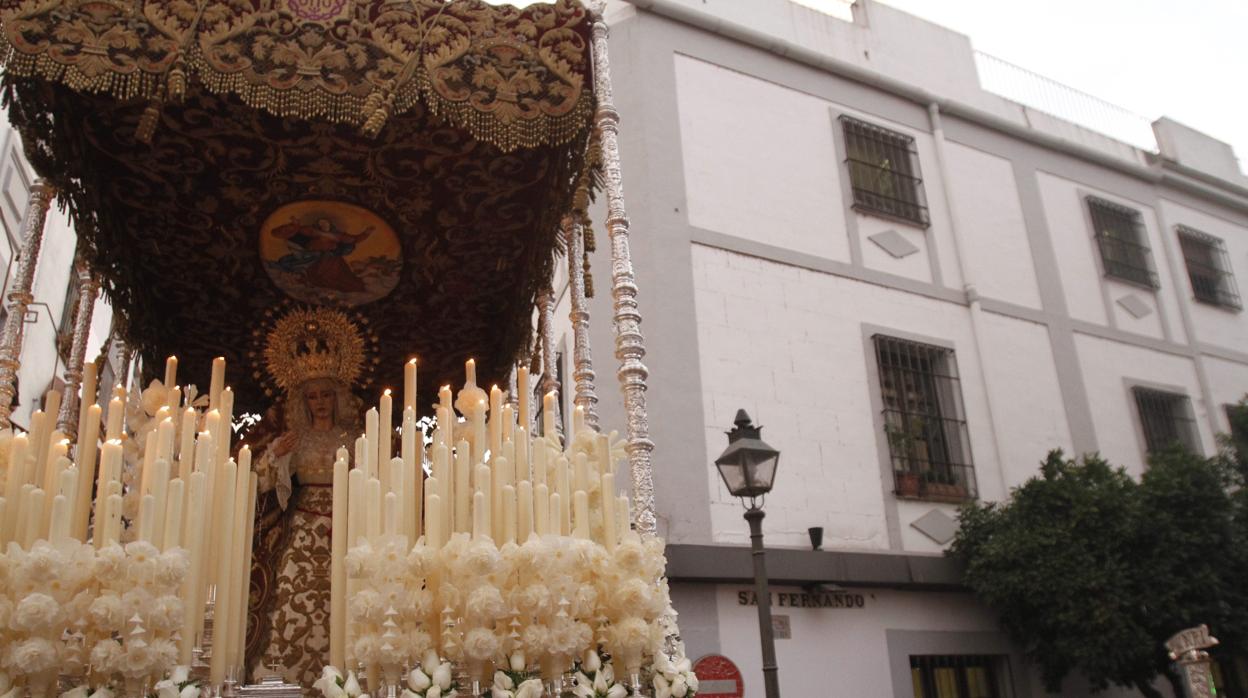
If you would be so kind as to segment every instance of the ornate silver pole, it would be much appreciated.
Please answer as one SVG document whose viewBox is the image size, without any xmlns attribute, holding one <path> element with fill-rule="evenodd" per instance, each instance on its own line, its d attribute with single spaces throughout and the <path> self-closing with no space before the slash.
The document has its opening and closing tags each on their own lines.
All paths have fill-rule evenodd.
<svg viewBox="0 0 1248 698">
<path fill-rule="evenodd" d="M 24 321 L 28 305 L 33 301 L 32 288 L 41 247 L 46 217 L 51 201 L 55 194 L 55 188 L 45 180 L 39 178 L 30 189 L 26 211 L 22 221 L 22 243 L 17 270 L 8 298 L 8 313 L 0 340 L 0 428 L 11 428 L 12 406 L 16 391 L 16 380 L 20 362 Z"/>
<path fill-rule="evenodd" d="M 573 349 L 575 390 L 574 404 L 584 408 L 586 425 L 596 432 L 599 428 L 596 406 L 598 400 L 594 383 L 595 375 L 592 364 L 592 354 L 589 335 L 589 315 L 586 292 L 584 261 L 585 238 L 583 225 L 572 215 L 564 217 L 562 224 L 567 247 L 569 271 L 570 318 L 574 335 Z"/>
<path fill-rule="evenodd" d="M 556 359 L 554 345 L 554 330 L 553 326 L 554 312 L 554 293 L 550 287 L 546 287 L 538 293 L 539 320 L 542 366 L 542 374 L 541 385 L 543 394 L 553 391 L 562 391 L 562 386 L 558 385 Z M 559 410 L 562 394 L 555 402 L 555 413 L 553 417 L 558 435 L 562 435 L 562 420 Z"/>
<path fill-rule="evenodd" d="M 76 259 L 74 272 L 77 278 L 78 292 L 77 306 L 70 354 L 65 371 L 65 388 L 57 423 L 57 430 L 66 435 L 76 434 L 79 411 L 79 388 L 82 380 L 86 348 L 95 301 L 99 286 L 83 259 Z"/>
<path fill-rule="evenodd" d="M 635 507 L 634 522 L 638 532 L 653 534 L 657 531 L 651 458 L 654 445 L 649 437 L 646 398 L 648 370 L 642 361 L 645 351 L 637 300 L 637 287 L 633 270 L 629 242 L 629 225 L 623 197 L 618 135 L 619 115 L 613 104 L 608 55 L 608 29 L 603 14 L 606 5 L 598 0 L 591 7 L 594 20 L 592 40 L 594 89 L 597 102 L 595 123 L 602 150 L 602 162 L 608 211 L 606 224 L 610 239 L 612 263 L 612 292 L 614 303 L 614 325 L 616 333 L 616 356 L 621 362 L 617 375 L 621 384 L 627 423 L 627 450 L 631 472 Z"/>
</svg>

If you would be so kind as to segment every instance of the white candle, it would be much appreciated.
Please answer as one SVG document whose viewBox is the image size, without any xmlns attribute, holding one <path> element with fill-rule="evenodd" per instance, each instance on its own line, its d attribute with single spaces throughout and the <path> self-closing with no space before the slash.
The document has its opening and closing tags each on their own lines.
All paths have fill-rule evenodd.
<svg viewBox="0 0 1248 698">
<path fill-rule="evenodd" d="M 488 536 L 488 510 L 484 492 L 476 491 L 473 496 L 472 507 L 473 520 L 472 531 L 472 536 L 474 540 L 480 540 Z"/>
<path fill-rule="evenodd" d="M 580 539 L 587 540 L 590 538 L 590 529 L 588 517 L 588 494 L 583 490 L 577 490 L 574 494 L 575 525 L 574 536 Z"/>
<path fill-rule="evenodd" d="M 365 485 L 365 518 L 366 536 L 370 545 L 376 547 L 381 530 L 381 523 L 382 505 L 380 481 L 376 478 L 369 478 Z"/>
<path fill-rule="evenodd" d="M 477 488 L 474 493 L 474 507 L 481 506 L 484 510 L 482 513 L 484 524 L 483 534 L 493 538 L 492 531 L 493 522 L 491 502 L 491 473 L 489 467 L 485 465 L 479 465 L 477 468 Z M 483 505 L 476 505 L 475 498 L 479 493 L 483 498 Z"/>
<path fill-rule="evenodd" d="M 195 458 L 195 472 L 206 472 L 210 464 L 214 464 L 215 452 L 212 443 L 213 438 L 211 432 L 206 431 L 199 434 L 194 446 Z"/>
<path fill-rule="evenodd" d="M 417 369 L 417 358 L 412 358 L 405 364 L 404 381 L 404 411 L 410 409 L 416 411 Z"/>
<path fill-rule="evenodd" d="M 469 532 L 471 511 L 470 510 L 471 488 L 469 454 L 469 448 L 467 442 L 462 440 L 458 443 L 455 454 L 454 489 L 455 494 L 454 503 L 454 532 Z"/>
<path fill-rule="evenodd" d="M 486 404 L 484 400 L 479 400 L 474 408 L 471 416 L 473 433 L 473 446 L 472 461 L 475 465 L 485 462 L 485 452 L 488 446 L 485 420 Z"/>
<path fill-rule="evenodd" d="M 174 424 L 171 418 L 166 417 L 158 423 L 157 434 L 157 443 L 156 458 L 172 462 L 173 458 L 174 440 Z"/>
<path fill-rule="evenodd" d="M 170 411 L 171 415 L 176 413 L 182 401 L 181 398 L 181 388 L 175 385 L 169 389 L 166 405 Z"/>
<path fill-rule="evenodd" d="M 151 543 L 153 534 L 153 524 L 155 504 L 155 497 L 150 494 L 141 496 L 138 517 L 139 523 L 137 536 L 138 540 Z"/>
<path fill-rule="evenodd" d="M 218 545 L 214 553 L 216 557 L 216 595 L 214 617 L 214 646 L 210 662 L 210 685 L 221 686 L 225 679 L 228 662 L 230 640 L 233 636 L 232 630 L 233 618 L 229 612 L 229 601 L 231 593 L 231 562 L 235 555 L 231 549 L 236 518 L 233 514 L 237 466 L 231 459 L 218 466 L 217 486 L 214 490 L 214 516 L 211 525 L 217 532 Z"/>
<path fill-rule="evenodd" d="M 153 467 L 153 480 L 150 491 L 153 498 L 153 513 L 150 527 L 151 531 L 151 536 L 150 540 L 158 546 L 163 543 L 166 513 L 170 466 L 168 460 L 158 460 Z"/>
<path fill-rule="evenodd" d="M 392 459 L 387 463 L 390 474 L 389 480 L 391 488 L 389 493 L 395 494 L 396 535 L 400 533 L 406 534 L 407 529 L 405 528 L 406 514 L 404 510 L 406 503 L 406 490 L 405 477 L 402 459 L 397 457 Z"/>
<path fill-rule="evenodd" d="M 385 495 L 383 504 L 384 526 L 384 534 L 388 540 L 392 540 L 398 535 L 398 497 L 394 492 L 390 492 Z"/>
<path fill-rule="evenodd" d="M 449 385 L 443 385 L 439 391 L 439 401 L 437 417 L 437 423 L 442 435 L 444 444 L 448 446 L 456 441 L 453 433 L 455 420 L 454 409 L 452 403 L 452 393 Z"/>
<path fill-rule="evenodd" d="M 178 477 L 169 482 L 168 486 L 164 516 L 163 538 L 162 549 L 167 550 L 180 546 L 183 521 L 184 495 L 185 482 Z"/>
<path fill-rule="evenodd" d="M 532 429 L 532 425 L 530 420 L 531 406 L 531 392 L 529 386 L 529 370 L 527 366 L 522 366 L 518 369 L 517 378 L 519 405 L 519 418 L 520 426 L 526 430 L 526 432 Z"/>
<path fill-rule="evenodd" d="M 222 462 L 230 456 L 233 433 L 233 415 L 234 393 L 230 387 L 225 387 L 221 392 L 221 400 L 219 433 L 213 437 L 216 445 L 218 462 Z"/>
<path fill-rule="evenodd" d="M 34 466 L 32 482 L 41 486 L 45 478 L 45 463 L 48 450 L 50 446 L 46 413 L 42 410 L 37 410 L 32 414 L 30 422 L 31 428 L 30 432 L 31 446 L 34 458 Z"/>
<path fill-rule="evenodd" d="M 515 487 L 508 485 L 502 488 L 502 515 L 503 519 L 502 534 L 503 543 L 516 543 L 517 535 L 517 496 Z"/>
<path fill-rule="evenodd" d="M 178 360 L 176 356 L 171 355 L 166 359 L 163 387 L 168 388 L 177 385 L 177 378 Z"/>
<path fill-rule="evenodd" d="M 589 469 L 587 455 L 582 452 L 577 452 L 574 457 L 574 490 L 589 490 L 589 480 L 588 475 Z"/>
<path fill-rule="evenodd" d="M 366 534 L 365 511 L 365 488 L 367 480 L 365 472 L 362 468 L 353 468 L 348 475 L 348 534 L 347 549 L 354 548 L 360 544 L 360 539 Z"/>
<path fill-rule="evenodd" d="M 381 466 L 389 464 L 391 457 L 393 429 L 393 417 L 392 412 L 393 408 L 391 392 L 388 388 L 383 391 L 380 401 L 378 438 L 375 442 L 377 450 L 377 463 Z M 385 492 L 393 491 L 389 484 L 389 474 L 383 472 L 380 478 Z"/>
<path fill-rule="evenodd" d="M 225 361 L 224 357 L 215 357 L 212 362 L 209 395 L 210 400 L 209 405 L 209 410 L 219 409 L 220 405 L 219 403 L 221 392 L 224 387 L 225 369 Z"/>
<path fill-rule="evenodd" d="M 234 483 L 234 505 L 231 515 L 233 519 L 228 554 L 232 559 L 230 563 L 228 590 L 228 604 L 221 607 L 230 617 L 229 632 L 223 636 L 227 643 L 225 647 L 227 666 L 227 670 L 237 667 L 239 663 L 240 647 L 239 631 L 242 620 L 241 606 L 245 598 L 242 569 L 250 565 L 250 557 L 245 557 L 248 522 L 253 518 L 248 511 L 251 474 L 238 467 Z"/>
<path fill-rule="evenodd" d="M 107 520 L 105 505 L 110 494 L 109 489 L 110 484 L 116 481 L 115 471 L 119 472 L 122 452 L 122 446 L 120 442 L 115 440 L 109 440 L 102 446 L 100 456 L 100 465 L 97 480 L 97 492 L 94 507 L 94 520 L 93 539 L 97 550 L 103 545 L 104 541 L 103 533 Z"/>
<path fill-rule="evenodd" d="M 534 487 L 534 503 L 533 507 L 534 515 L 534 525 L 535 531 L 539 536 L 546 535 L 551 532 L 550 527 L 550 498 L 547 485 L 543 484 L 539 484 Z"/>
<path fill-rule="evenodd" d="M 534 474 L 530 469 L 529 446 L 528 430 L 522 426 L 517 428 L 514 449 L 516 478 L 523 480 L 534 480 Z"/>
<path fill-rule="evenodd" d="M 18 512 L 20 504 L 20 493 L 22 485 L 28 484 L 25 479 L 26 464 L 29 441 L 26 434 L 17 434 L 12 439 L 9 452 L 9 463 L 6 479 L 4 494 L 8 502 L 4 516 L 0 520 L 0 547 L 15 539 L 18 522 Z"/>
<path fill-rule="evenodd" d="M 493 385 L 490 390 L 489 397 L 489 418 L 488 429 L 489 447 L 493 457 L 498 455 L 501 449 L 502 437 L 502 416 L 501 412 L 502 398 L 501 390 L 497 385 Z"/>
<path fill-rule="evenodd" d="M 557 406 L 557 397 L 555 391 L 550 391 L 543 396 L 543 435 L 549 439 L 554 440 L 558 438 L 555 418 Z"/>
<path fill-rule="evenodd" d="M 504 520 L 503 488 L 507 486 L 504 471 L 506 467 L 506 460 L 500 456 L 491 461 L 491 478 L 492 486 L 490 491 L 491 503 L 493 537 L 497 540 L 502 540 Z"/>
<path fill-rule="evenodd" d="M 79 408 L 78 437 L 75 442 L 81 444 L 83 440 L 83 429 L 88 409 L 97 403 L 98 368 L 95 362 L 91 361 L 84 364 L 81 384 L 79 394 Z"/>
<path fill-rule="evenodd" d="M 618 536 L 617 526 L 614 475 L 609 472 L 602 477 L 600 488 L 603 529 L 603 543 L 609 552 L 616 548 Z"/>
<path fill-rule="evenodd" d="M 616 514 L 619 518 L 620 528 L 620 540 L 624 540 L 627 536 L 633 536 L 638 535 L 631 529 L 631 514 L 629 497 L 626 495 L 620 495 L 617 501 L 618 506 Z"/>
<path fill-rule="evenodd" d="M 354 441 L 354 458 L 352 467 L 360 469 L 366 473 L 368 459 L 367 455 L 368 441 L 366 437 L 361 435 Z"/>
<path fill-rule="evenodd" d="M 331 597 L 330 662 L 333 667 L 345 667 L 346 619 L 347 606 L 345 558 L 347 553 L 348 515 L 348 467 L 345 450 L 340 450 L 334 465 L 332 514 L 331 521 Z"/>
<path fill-rule="evenodd" d="M 560 495 L 556 492 L 549 495 L 550 509 L 550 520 L 549 522 L 551 533 L 557 536 L 564 535 L 568 535 L 560 530 L 560 522 L 564 520 L 564 509 Z"/>
<path fill-rule="evenodd" d="M 585 429 L 585 411 L 583 405 L 576 405 L 573 412 L 573 422 L 572 431 L 573 437 Z"/>
<path fill-rule="evenodd" d="M 193 407 L 188 407 L 182 412 L 180 428 L 181 432 L 178 453 L 178 469 L 179 477 L 189 481 L 189 477 L 192 471 L 195 458 L 194 445 L 196 422 L 196 413 Z"/>
<path fill-rule="evenodd" d="M 62 494 L 54 496 L 51 508 L 50 527 L 48 539 L 52 545 L 58 547 L 64 544 L 68 540 L 71 515 L 69 498 Z"/>
<path fill-rule="evenodd" d="M 563 504 L 563 518 L 554 520 L 558 525 L 560 535 L 571 535 L 570 522 L 571 507 L 569 506 L 571 497 L 569 483 L 569 467 L 566 457 L 560 456 L 555 460 L 555 475 L 556 491 L 560 496 L 560 500 Z"/>
<path fill-rule="evenodd" d="M 517 532 L 517 540 L 520 544 L 527 540 L 534 531 L 533 504 L 533 491 L 531 481 L 523 480 L 517 484 L 517 507 L 518 511 Z"/>
<path fill-rule="evenodd" d="M 190 475 L 187 517 L 185 517 L 186 545 L 189 555 L 188 573 L 183 583 L 182 591 L 185 607 L 183 618 L 179 648 L 179 664 L 187 666 L 191 663 L 199 619 L 203 617 L 204 584 L 203 579 L 204 552 L 203 546 L 205 522 L 204 518 L 205 472 L 195 472 Z"/>
<path fill-rule="evenodd" d="M 106 512 L 104 524 L 104 533 L 103 544 L 117 543 L 120 537 L 121 523 L 121 518 L 123 503 L 123 499 L 121 494 L 112 494 L 107 498 L 106 505 Z"/>
<path fill-rule="evenodd" d="M 86 541 L 91 507 L 91 482 L 96 476 L 97 455 L 98 451 L 97 444 L 99 434 L 101 410 L 99 404 L 91 404 L 80 417 L 79 434 L 77 446 L 77 460 L 79 480 L 75 496 L 73 534 L 78 540 Z"/>
<path fill-rule="evenodd" d="M 426 545 L 436 550 L 442 546 L 441 525 L 441 497 L 431 490 L 426 490 L 426 509 L 427 515 L 425 539 Z"/>
<path fill-rule="evenodd" d="M 107 417 L 106 432 L 106 440 L 118 440 L 123 437 L 122 428 L 124 413 L 124 403 L 121 397 L 113 397 L 109 402 Z"/>
<path fill-rule="evenodd" d="M 14 540 L 24 549 L 30 550 L 34 541 L 39 537 L 41 523 L 43 516 L 43 510 L 44 494 L 43 490 L 29 483 L 22 486 L 19 495 L 19 502 L 20 514 Z"/>
<path fill-rule="evenodd" d="M 365 452 L 366 472 L 369 478 L 378 478 L 377 448 L 379 425 L 379 416 L 376 408 L 370 408 L 366 413 L 365 426 L 366 424 L 365 437 L 366 441 Z"/>
<path fill-rule="evenodd" d="M 243 538 L 244 544 L 242 553 L 238 595 L 240 600 L 238 611 L 237 628 L 233 648 L 233 664 L 241 676 L 244 667 L 244 650 L 246 639 L 250 584 L 251 562 L 253 555 L 255 513 L 258 488 L 258 475 L 254 472 L 247 473 L 248 483 L 248 502 L 246 510 L 245 532 Z"/>
</svg>

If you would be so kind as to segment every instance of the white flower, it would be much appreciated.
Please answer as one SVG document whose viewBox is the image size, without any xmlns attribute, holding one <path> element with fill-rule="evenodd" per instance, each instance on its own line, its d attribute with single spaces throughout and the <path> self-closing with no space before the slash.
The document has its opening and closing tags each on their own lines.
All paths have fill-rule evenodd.
<svg viewBox="0 0 1248 698">
<path fill-rule="evenodd" d="M 158 698 L 178 698 L 180 692 L 176 684 L 171 679 L 165 679 L 156 683 L 153 687 Z"/>
<path fill-rule="evenodd" d="M 482 585 L 473 590 L 469 595 L 465 608 L 466 613 L 469 617 L 484 621 L 492 621 L 505 613 L 505 605 L 499 589 L 491 585 Z"/>
<path fill-rule="evenodd" d="M 178 684 L 186 683 L 189 679 L 190 667 L 185 665 L 176 665 L 171 670 L 170 675 L 170 679 L 173 683 Z"/>
<path fill-rule="evenodd" d="M 514 672 L 521 672 L 525 670 L 526 666 L 526 661 L 524 653 L 520 651 L 514 651 L 509 657 L 509 663 L 510 669 Z"/>
<path fill-rule="evenodd" d="M 443 662 L 435 670 L 431 678 L 434 685 L 430 690 L 433 688 L 439 688 L 443 691 L 447 690 L 451 687 L 452 677 L 451 663 L 447 662 Z"/>
<path fill-rule="evenodd" d="M 673 698 L 684 698 L 688 691 L 688 686 L 683 676 L 679 675 L 672 681 L 671 692 Z"/>
<path fill-rule="evenodd" d="M 490 628 L 473 628 L 466 635 L 463 642 L 463 650 L 469 658 L 481 661 L 492 659 L 499 649 L 499 639 Z"/>
<path fill-rule="evenodd" d="M 421 696 L 409 689 L 405 688 L 400 695 L 400 698 L 421 698 Z"/>
<path fill-rule="evenodd" d="M 686 670 L 687 672 L 685 676 L 689 689 L 695 693 L 696 693 L 699 688 L 699 680 L 694 672 Z M 688 662 L 687 658 L 684 662 Z"/>
<path fill-rule="evenodd" d="M 59 698 L 86 698 L 89 694 L 89 688 L 85 685 L 81 685 L 60 694 Z"/>
<path fill-rule="evenodd" d="M 38 632 L 50 630 L 59 622 L 61 615 L 60 605 L 52 597 L 45 594 L 36 592 L 27 596 L 20 601 L 14 611 L 11 622 L 14 629 L 29 632 Z"/>
<path fill-rule="evenodd" d="M 511 691 L 515 686 L 513 681 L 504 671 L 496 671 L 493 678 L 493 684 L 494 688 L 506 691 Z"/>
<path fill-rule="evenodd" d="M 362 690 L 354 673 L 349 671 L 346 681 L 342 687 L 345 693 L 353 698 L 362 695 Z"/>
<path fill-rule="evenodd" d="M 422 691 L 426 689 L 431 685 L 432 681 L 429 676 L 419 669 L 413 669 L 409 674 L 407 678 L 407 683 L 410 689 L 414 691 Z"/>
<path fill-rule="evenodd" d="M 346 695 L 339 683 L 342 676 L 340 672 L 332 666 L 324 666 L 321 677 L 314 682 L 313 688 L 320 691 L 327 698 L 342 698 Z"/>
<path fill-rule="evenodd" d="M 585 652 L 585 655 L 582 664 L 583 670 L 590 673 L 598 671 L 602 666 L 601 660 L 596 651 L 590 649 Z"/>
<path fill-rule="evenodd" d="M 112 690 L 104 685 L 96 688 L 91 694 L 89 698 L 114 698 L 114 694 Z"/>
<path fill-rule="evenodd" d="M 515 693 L 515 698 L 541 698 L 544 690 L 540 679 L 534 678 L 522 682 Z"/>
<path fill-rule="evenodd" d="M 198 685 L 188 685 L 182 689 L 179 695 L 179 698 L 199 698 L 201 691 Z"/>
<path fill-rule="evenodd" d="M 426 691 L 425 698 L 441 698 L 442 694 L 442 690 L 438 684 L 433 685 Z"/>
<path fill-rule="evenodd" d="M 628 689 L 621 684 L 616 683 L 607 691 L 606 698 L 626 698 L 628 694 Z"/>
<path fill-rule="evenodd" d="M 14 645 L 10 652 L 10 661 L 12 666 L 21 667 L 23 671 L 29 674 L 34 674 L 54 668 L 57 663 L 57 654 L 55 646 L 47 639 L 40 637 L 32 637 Z"/>
</svg>

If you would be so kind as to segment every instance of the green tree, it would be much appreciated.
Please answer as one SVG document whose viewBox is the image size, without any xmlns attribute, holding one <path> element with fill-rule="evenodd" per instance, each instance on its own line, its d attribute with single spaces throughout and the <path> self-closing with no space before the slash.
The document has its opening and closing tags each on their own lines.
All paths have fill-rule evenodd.
<svg viewBox="0 0 1248 698">
<path fill-rule="evenodd" d="M 1161 697 L 1153 682 L 1160 674 L 1172 679 L 1161 643 L 1177 630 L 1202 622 L 1209 624 L 1227 648 L 1242 647 L 1248 624 L 1248 598 L 1240 581 L 1247 570 L 1242 497 L 1235 462 L 1239 452 L 1228 448 L 1215 460 L 1179 451 L 1168 451 L 1155 458 L 1140 483 L 1096 455 L 1073 461 L 1054 450 L 1041 465 L 1040 474 L 1014 490 L 1006 503 L 970 503 L 960 513 L 961 527 L 950 552 L 965 562 L 965 582 L 1000 618 L 1005 629 L 1039 668 L 1047 689 L 1057 691 L 1066 676 L 1078 670 L 1098 689 L 1113 684 L 1134 688 L 1147 697 Z"/>
</svg>

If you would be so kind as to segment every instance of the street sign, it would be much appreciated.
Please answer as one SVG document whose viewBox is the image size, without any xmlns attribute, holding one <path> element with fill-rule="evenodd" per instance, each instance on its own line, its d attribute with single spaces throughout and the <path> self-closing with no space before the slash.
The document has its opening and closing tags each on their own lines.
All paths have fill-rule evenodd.
<svg viewBox="0 0 1248 698">
<path fill-rule="evenodd" d="M 744 698 L 744 685 L 740 670 L 731 660 L 724 656 L 712 654 L 701 657 L 694 663 L 693 668 L 699 683 L 698 698 Z"/>
</svg>

